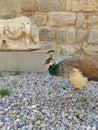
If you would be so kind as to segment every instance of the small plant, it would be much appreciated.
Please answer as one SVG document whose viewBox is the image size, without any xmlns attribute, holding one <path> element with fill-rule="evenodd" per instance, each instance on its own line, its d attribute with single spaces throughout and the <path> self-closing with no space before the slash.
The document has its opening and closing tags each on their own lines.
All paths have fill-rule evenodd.
<svg viewBox="0 0 98 130">
<path fill-rule="evenodd" d="M 35 119 L 37 120 L 35 121 L 40 121 L 41 119 L 42 118 L 38 115 L 36 115 Z"/>
<path fill-rule="evenodd" d="M 14 69 L 15 70 L 10 73 L 14 76 L 21 74 L 20 73 L 20 71 L 18 67 Z"/>
<path fill-rule="evenodd" d="M 9 95 L 11 94 L 9 93 L 11 93 L 9 89 L 4 88 L 0 90 L 0 95 L 4 97 L 4 96 Z"/>
<path fill-rule="evenodd" d="M 0 77 L 3 77 L 3 74 L 1 70 L 0 73 Z"/>
<path fill-rule="evenodd" d="M 20 73 L 20 71 L 13 71 L 11 74 L 14 76 L 21 74 Z"/>
<path fill-rule="evenodd" d="M 17 83 L 15 80 L 11 82 L 2 86 L 2 89 L 0 91 L 0 95 L 4 96 L 3 97 L 7 95 L 10 95 L 13 88 L 14 87 L 16 87 Z"/>
</svg>

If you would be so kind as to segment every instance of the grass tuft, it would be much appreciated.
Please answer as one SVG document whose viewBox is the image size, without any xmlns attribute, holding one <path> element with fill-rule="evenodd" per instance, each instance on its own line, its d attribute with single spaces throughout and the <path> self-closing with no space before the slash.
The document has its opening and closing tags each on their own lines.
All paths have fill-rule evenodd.
<svg viewBox="0 0 98 130">
<path fill-rule="evenodd" d="M 36 115 L 35 119 L 37 120 L 35 121 L 40 121 L 41 119 L 42 118 L 38 115 Z"/>
<path fill-rule="evenodd" d="M 0 77 L 3 77 L 3 73 L 4 72 L 0 71 Z"/>
<path fill-rule="evenodd" d="M 11 71 L 11 75 L 15 76 L 20 74 L 20 70 L 18 69 L 14 70 L 12 73 Z"/>
<path fill-rule="evenodd" d="M 9 95 L 11 94 L 9 93 L 11 93 L 9 89 L 4 89 L 6 88 L 0 90 L 0 95 L 4 97 L 4 96 Z"/>
<path fill-rule="evenodd" d="M 16 87 L 17 86 L 17 82 L 14 80 L 9 83 L 4 85 L 3 85 L 1 90 L 0 91 L 0 95 L 4 97 L 4 96 L 8 95 L 8 96 L 12 93 L 12 89 Z"/>
</svg>

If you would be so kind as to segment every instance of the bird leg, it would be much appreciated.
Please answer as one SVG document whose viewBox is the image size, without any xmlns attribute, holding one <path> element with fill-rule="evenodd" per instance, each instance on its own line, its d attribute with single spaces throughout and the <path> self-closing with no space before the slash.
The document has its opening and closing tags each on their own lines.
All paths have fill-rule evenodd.
<svg viewBox="0 0 98 130">
<path fill-rule="evenodd" d="M 83 92 L 84 90 L 83 99 L 86 100 L 88 99 L 87 94 L 86 86 L 83 86 Z"/>
<path fill-rule="evenodd" d="M 74 90 L 66 95 L 67 96 L 69 97 L 70 96 L 76 93 L 77 93 L 78 89 L 79 88 L 74 88 Z"/>
<path fill-rule="evenodd" d="M 71 96 L 76 93 L 78 93 L 76 92 L 80 89 L 76 88 L 73 88 L 75 89 L 71 92 L 62 97 L 62 99 L 65 99 Z"/>
</svg>

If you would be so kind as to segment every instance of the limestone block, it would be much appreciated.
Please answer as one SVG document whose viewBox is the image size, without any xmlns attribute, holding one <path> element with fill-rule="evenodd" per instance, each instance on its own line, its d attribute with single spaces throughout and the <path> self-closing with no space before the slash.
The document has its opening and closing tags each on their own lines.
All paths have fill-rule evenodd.
<svg viewBox="0 0 98 130">
<path fill-rule="evenodd" d="M 44 11 L 50 11 L 63 10 L 65 9 L 65 0 L 38 0 L 38 2 L 39 10 Z"/>
<path fill-rule="evenodd" d="M 76 24 L 77 27 L 79 28 L 83 26 L 85 19 L 85 18 L 83 13 L 78 13 Z"/>
<path fill-rule="evenodd" d="M 80 10 L 79 1 L 77 0 L 67 0 L 66 10 L 69 11 L 79 11 Z"/>
<path fill-rule="evenodd" d="M 37 4 L 36 0 L 21 0 L 21 7 L 23 12 L 26 11 L 33 11 L 37 10 Z"/>
<path fill-rule="evenodd" d="M 0 13 L 0 18 L 3 19 L 11 19 L 16 17 L 16 14 L 12 12 L 13 13 Z"/>
<path fill-rule="evenodd" d="M 20 0 L 0 0 L 0 13 L 6 13 L 15 12 L 13 13 L 17 12 L 21 12 L 20 4 Z"/>
<path fill-rule="evenodd" d="M 39 31 L 39 37 L 40 41 L 51 41 L 53 38 L 53 33 L 52 29 L 46 28 L 41 28 Z"/>
<path fill-rule="evenodd" d="M 41 26 L 46 25 L 47 21 L 47 15 L 43 14 L 36 14 L 34 17 L 34 23 L 39 26 Z"/>
<path fill-rule="evenodd" d="M 96 45 L 92 44 L 94 45 L 85 43 L 84 44 L 82 47 L 83 51 L 84 49 L 85 54 L 86 54 L 92 57 L 98 57 L 98 45 Z"/>
<path fill-rule="evenodd" d="M 58 26 L 71 25 L 75 24 L 76 18 L 76 13 L 72 12 L 64 12 L 66 13 L 62 12 L 51 12 L 50 17 L 50 25 L 53 26 Z"/>
<path fill-rule="evenodd" d="M 89 28 L 94 26 L 98 24 L 98 14 L 95 14 L 88 16 L 88 19 L 87 17 L 85 24 L 87 25 L 85 26 Z"/>
<path fill-rule="evenodd" d="M 74 54 L 76 49 L 74 48 L 70 45 L 64 45 L 62 46 L 61 47 L 61 51 L 63 55 L 69 56 Z"/>
<path fill-rule="evenodd" d="M 83 29 L 79 29 L 77 30 L 77 34 L 76 38 L 78 42 L 80 42 L 85 41 L 87 37 L 88 31 Z"/>
<path fill-rule="evenodd" d="M 75 41 L 75 28 L 73 27 L 69 27 L 66 31 L 66 42 L 69 43 L 74 43 Z"/>
<path fill-rule="evenodd" d="M 67 5 L 66 10 L 69 11 L 98 11 L 98 1 L 96 0 L 67 0 Z"/>
<path fill-rule="evenodd" d="M 47 41 L 39 41 L 41 42 L 43 46 L 42 45 L 41 49 L 46 50 L 54 50 L 55 46 L 55 44 L 53 42 Z M 57 47 L 58 46 L 56 46 L 56 47 Z"/>
<path fill-rule="evenodd" d="M 90 28 L 89 38 L 88 39 L 88 43 L 98 43 L 98 28 L 92 28 L 91 30 Z"/>
<path fill-rule="evenodd" d="M 66 30 L 64 29 L 60 30 L 62 29 L 58 29 L 56 32 L 56 42 L 62 44 L 66 42 Z"/>
<path fill-rule="evenodd" d="M 40 48 L 39 41 L 39 32 L 37 26 L 30 22 L 32 21 L 28 18 L 29 17 L 24 16 L 20 17 L 18 17 L 13 19 L 3 20 L 5 19 L 0 19 L 0 50 L 23 50 L 36 49 Z"/>
</svg>

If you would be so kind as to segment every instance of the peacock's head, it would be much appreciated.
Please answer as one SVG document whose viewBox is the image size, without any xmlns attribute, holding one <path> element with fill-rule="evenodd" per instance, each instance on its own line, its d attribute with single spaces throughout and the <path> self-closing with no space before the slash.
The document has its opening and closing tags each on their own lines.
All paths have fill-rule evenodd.
<svg viewBox="0 0 98 130">
<path fill-rule="evenodd" d="M 47 59 L 45 63 L 46 64 L 50 66 L 54 65 L 55 63 L 54 59 L 50 57 L 50 58 Z"/>
</svg>

